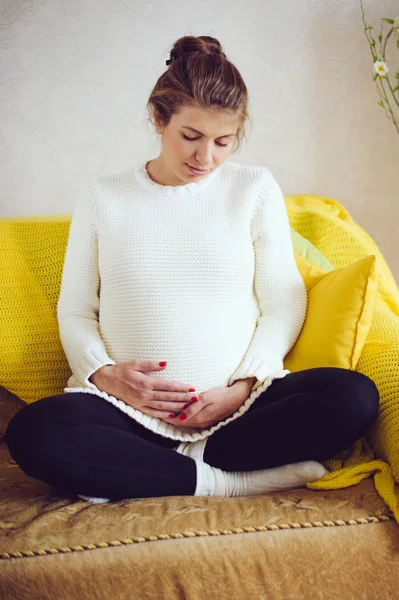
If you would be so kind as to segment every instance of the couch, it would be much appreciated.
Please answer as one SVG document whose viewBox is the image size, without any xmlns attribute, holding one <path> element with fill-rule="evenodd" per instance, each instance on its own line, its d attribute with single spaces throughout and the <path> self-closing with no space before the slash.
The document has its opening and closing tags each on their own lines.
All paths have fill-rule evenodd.
<svg viewBox="0 0 399 600">
<path fill-rule="evenodd" d="M 398 395 L 388 367 L 396 359 L 399 346 L 399 292 L 388 267 L 376 245 L 338 202 L 320 197 L 299 195 L 286 198 L 295 254 L 326 273 L 351 265 L 354 261 L 375 255 L 379 269 L 373 318 L 352 367 L 372 375 L 382 395 L 382 413 L 364 437 L 325 463 L 331 472 L 321 480 L 299 488 L 257 496 L 231 498 L 182 496 L 126 499 L 98 506 L 68 495 L 24 473 L 13 460 L 2 436 L 10 419 L 23 405 L 46 395 L 61 393 L 71 373 L 58 338 L 55 310 L 71 214 L 0 219 L 0 423 L 0 598 L 5 600 L 140 599 L 160 598 L 219 599 L 386 599 L 399 598 L 399 518 L 397 486 L 399 479 Z M 367 359 L 376 344 L 375 336 L 381 347 L 381 362 Z"/>
</svg>

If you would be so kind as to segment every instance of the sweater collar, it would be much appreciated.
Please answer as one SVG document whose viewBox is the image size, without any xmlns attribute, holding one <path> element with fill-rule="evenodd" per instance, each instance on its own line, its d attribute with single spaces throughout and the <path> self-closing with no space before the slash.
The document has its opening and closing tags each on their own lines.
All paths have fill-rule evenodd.
<svg viewBox="0 0 399 600">
<path fill-rule="evenodd" d="M 147 161 L 140 164 L 134 168 L 135 174 L 138 182 L 150 192 L 152 196 L 159 197 L 165 197 L 169 199 L 174 199 L 178 200 L 192 197 L 207 189 L 215 180 L 220 170 L 223 169 L 224 163 L 219 167 L 203 178 L 198 181 L 194 181 L 183 185 L 171 186 L 173 185 L 162 185 L 152 180 L 146 168 Z"/>
</svg>

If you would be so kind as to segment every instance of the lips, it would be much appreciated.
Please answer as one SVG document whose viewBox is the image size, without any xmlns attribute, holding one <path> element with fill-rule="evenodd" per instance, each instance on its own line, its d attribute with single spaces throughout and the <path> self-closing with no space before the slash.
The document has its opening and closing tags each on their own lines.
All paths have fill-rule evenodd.
<svg viewBox="0 0 399 600">
<path fill-rule="evenodd" d="M 208 171 L 206 170 L 202 170 L 195 167 L 194 167 L 188 163 L 186 163 L 188 166 L 197 171 L 201 173 L 205 173 Z"/>
</svg>

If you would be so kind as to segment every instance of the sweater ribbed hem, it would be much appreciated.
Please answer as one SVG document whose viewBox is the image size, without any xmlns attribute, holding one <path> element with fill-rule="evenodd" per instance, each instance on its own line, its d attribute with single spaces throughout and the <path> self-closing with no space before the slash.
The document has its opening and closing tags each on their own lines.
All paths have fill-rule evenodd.
<svg viewBox="0 0 399 600">
<path fill-rule="evenodd" d="M 76 368 L 76 375 L 78 379 L 89 386 L 94 385 L 89 381 L 89 377 L 96 371 L 103 366 L 108 364 L 113 365 L 117 363 L 112 359 L 105 353 L 104 353 L 99 349 L 94 347 L 87 351 L 85 355 L 79 364 Z"/>
<path fill-rule="evenodd" d="M 253 390 L 247 399 L 234 414 L 208 429 L 188 428 L 180 427 L 167 423 L 156 417 L 150 416 L 118 399 L 113 396 L 101 391 L 93 384 L 93 387 L 68 387 L 64 388 L 64 393 L 72 393 L 81 392 L 96 395 L 111 403 L 144 427 L 164 437 L 185 442 L 194 442 L 205 438 L 211 435 L 222 427 L 235 420 L 245 414 L 258 397 L 269 387 L 274 379 L 281 379 L 291 372 L 287 368 L 268 377 L 263 382 L 255 382 Z"/>
<path fill-rule="evenodd" d="M 269 374 L 283 370 L 283 361 L 280 361 L 278 365 L 276 363 L 269 362 L 255 356 L 245 356 L 244 358 L 236 370 L 229 379 L 228 386 L 232 385 L 236 380 L 248 378 L 252 377 L 256 377 L 258 381 L 256 385 L 260 384 L 265 379 L 269 376 Z"/>
</svg>

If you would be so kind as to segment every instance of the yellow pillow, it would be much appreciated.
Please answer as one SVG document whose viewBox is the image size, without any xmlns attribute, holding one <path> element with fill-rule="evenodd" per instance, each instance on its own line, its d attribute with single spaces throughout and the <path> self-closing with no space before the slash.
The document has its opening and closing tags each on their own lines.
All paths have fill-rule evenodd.
<svg viewBox="0 0 399 600">
<path fill-rule="evenodd" d="M 296 254 L 297 265 L 304 280 L 308 293 L 308 306 L 306 318 L 300 334 L 295 344 L 284 360 L 284 367 L 293 372 L 305 369 L 324 366 L 337 367 L 355 370 L 370 328 L 377 294 L 378 280 L 376 257 L 372 254 L 346 267 L 327 272 L 313 264 L 304 257 Z"/>
</svg>

